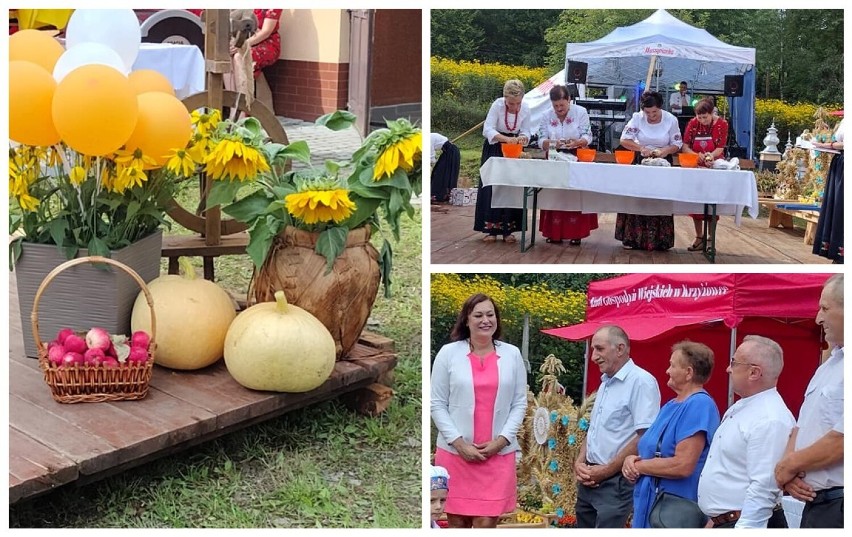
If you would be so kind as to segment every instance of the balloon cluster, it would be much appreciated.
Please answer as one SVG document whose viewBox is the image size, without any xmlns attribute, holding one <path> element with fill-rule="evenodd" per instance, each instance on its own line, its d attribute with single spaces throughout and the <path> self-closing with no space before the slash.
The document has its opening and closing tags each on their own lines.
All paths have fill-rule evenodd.
<svg viewBox="0 0 852 537">
<path fill-rule="evenodd" d="M 36 30 L 22 30 L 9 37 L 9 118 L 10 138 L 21 144 L 35 146 L 51 146 L 61 142 L 77 152 L 89 156 L 107 156 L 122 148 L 131 152 L 139 151 L 162 167 L 172 150 L 185 148 L 192 134 L 191 118 L 183 103 L 175 97 L 171 84 L 165 76 L 154 70 L 131 71 L 141 44 L 141 32 L 137 15 L 131 9 L 79 9 L 74 12 L 67 26 L 65 47 L 47 33 Z"/>
</svg>

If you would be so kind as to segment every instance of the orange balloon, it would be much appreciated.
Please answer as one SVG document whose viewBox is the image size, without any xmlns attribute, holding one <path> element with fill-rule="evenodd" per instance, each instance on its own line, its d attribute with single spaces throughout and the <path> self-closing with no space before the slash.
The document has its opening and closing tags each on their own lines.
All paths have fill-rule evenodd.
<svg viewBox="0 0 852 537">
<path fill-rule="evenodd" d="M 148 92 L 156 91 L 166 93 L 171 95 L 175 95 L 171 82 L 166 77 L 156 70 L 148 69 L 139 69 L 131 72 L 128 76 L 130 83 L 137 95 Z"/>
<path fill-rule="evenodd" d="M 10 61 L 9 66 L 9 135 L 11 139 L 22 144 L 38 146 L 49 146 L 59 142 L 60 137 L 54 126 L 51 107 L 56 85 L 52 75 L 39 65 L 28 61 Z"/>
<path fill-rule="evenodd" d="M 59 58 L 65 51 L 62 45 L 53 37 L 46 32 L 32 29 L 18 31 L 9 37 L 9 60 L 14 61 L 18 60 L 29 61 L 40 65 L 51 74 L 55 65 Z"/>
<path fill-rule="evenodd" d="M 130 151 L 140 149 L 142 153 L 153 158 L 161 166 L 167 161 L 167 157 L 172 150 L 185 148 L 192 135 L 191 115 L 181 101 L 175 97 L 161 92 L 148 92 L 137 95 L 139 115 L 135 130 L 125 145 L 126 149 Z"/>
<path fill-rule="evenodd" d="M 111 67 L 97 64 L 90 64 L 78 68 L 69 73 L 57 86 L 52 105 L 52 114 L 54 123 L 63 141 L 70 147 L 80 153 L 91 156 L 102 156 L 113 152 L 122 147 L 133 132 L 138 118 L 138 105 L 136 97 L 126 76 Z"/>
</svg>

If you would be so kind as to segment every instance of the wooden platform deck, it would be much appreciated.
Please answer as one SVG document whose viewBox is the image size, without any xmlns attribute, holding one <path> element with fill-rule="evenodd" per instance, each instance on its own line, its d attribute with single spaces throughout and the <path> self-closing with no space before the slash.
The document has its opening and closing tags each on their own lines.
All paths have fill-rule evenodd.
<svg viewBox="0 0 852 537">
<path fill-rule="evenodd" d="M 465 207 L 442 204 L 431 207 L 431 240 L 430 251 L 432 264 L 679 264 L 690 263 L 711 265 L 700 252 L 688 252 L 687 247 L 693 242 L 695 234 L 692 219 L 687 216 L 675 216 L 675 247 L 665 252 L 649 252 L 623 249 L 620 242 L 614 239 L 615 213 L 599 214 L 599 227 L 578 246 L 570 246 L 566 240 L 563 244 L 547 244 L 541 234 L 537 232 L 535 247 L 521 254 L 518 244 L 507 244 L 500 241 L 491 245 L 481 242 L 482 234 L 473 230 L 474 206 Z M 811 246 L 803 243 L 803 229 L 788 229 L 770 228 L 766 217 L 755 219 L 743 217 L 741 227 L 734 226 L 733 217 L 720 217 L 717 233 L 717 247 L 716 264 L 829 264 L 830 260 L 812 254 Z"/>
<path fill-rule="evenodd" d="M 228 373 L 222 361 L 200 371 L 182 372 L 155 367 L 148 396 L 142 400 L 111 403 L 58 404 L 53 400 L 35 359 L 25 357 L 15 282 L 12 273 L 10 285 L 9 438 L 9 504 L 39 495 L 72 483 L 85 484 L 316 402 L 333 398 L 374 383 L 378 377 L 394 368 L 397 360 L 392 340 L 366 332 L 346 360 L 337 363 L 330 379 L 318 389 L 304 394 L 284 394 L 251 391 L 237 384 Z"/>
</svg>

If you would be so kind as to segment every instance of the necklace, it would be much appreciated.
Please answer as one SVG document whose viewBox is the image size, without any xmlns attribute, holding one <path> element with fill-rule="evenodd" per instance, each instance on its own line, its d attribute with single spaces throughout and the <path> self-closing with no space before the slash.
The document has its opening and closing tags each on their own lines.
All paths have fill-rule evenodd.
<svg viewBox="0 0 852 537">
<path fill-rule="evenodd" d="M 510 126 L 508 122 L 509 112 L 507 106 L 504 110 L 504 122 L 509 132 L 513 132 L 516 130 L 520 113 L 519 112 L 515 114 L 515 119 L 514 123 Z"/>
</svg>

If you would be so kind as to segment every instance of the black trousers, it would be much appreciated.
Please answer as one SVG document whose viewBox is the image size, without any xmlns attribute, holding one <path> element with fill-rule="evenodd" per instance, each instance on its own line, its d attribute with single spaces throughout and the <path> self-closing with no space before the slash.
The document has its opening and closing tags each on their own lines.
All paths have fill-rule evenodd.
<svg viewBox="0 0 852 537">
<path fill-rule="evenodd" d="M 843 528 L 843 497 L 821 503 L 807 502 L 802 513 L 800 528 Z"/>
</svg>

